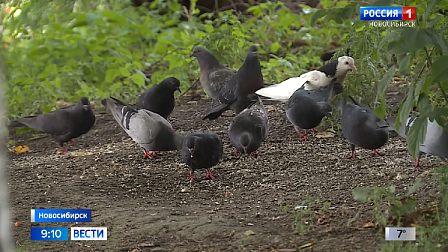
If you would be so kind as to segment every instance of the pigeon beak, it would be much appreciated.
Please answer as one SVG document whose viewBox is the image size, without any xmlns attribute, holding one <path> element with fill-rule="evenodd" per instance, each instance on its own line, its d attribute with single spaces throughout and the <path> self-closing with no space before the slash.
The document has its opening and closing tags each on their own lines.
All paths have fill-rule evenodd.
<svg viewBox="0 0 448 252">
<path fill-rule="evenodd" d="M 87 111 L 89 107 L 88 105 L 83 105 L 84 110 Z"/>
<path fill-rule="evenodd" d="M 181 93 L 180 87 L 178 87 L 175 89 Z"/>
<path fill-rule="evenodd" d="M 195 56 L 194 55 L 192 52 L 190 55 L 190 58 Z"/>
<path fill-rule="evenodd" d="M 357 69 L 355 65 L 354 64 L 350 66 L 352 70 L 353 69 L 355 71 L 357 71 Z"/>
<path fill-rule="evenodd" d="M 245 146 L 243 146 L 244 154 L 247 154 L 247 147 Z"/>
<path fill-rule="evenodd" d="M 331 117 L 332 117 L 332 112 L 328 112 L 327 115 Z"/>
<path fill-rule="evenodd" d="M 193 148 L 190 148 L 188 149 L 190 153 L 190 158 L 193 158 L 194 150 Z"/>
</svg>

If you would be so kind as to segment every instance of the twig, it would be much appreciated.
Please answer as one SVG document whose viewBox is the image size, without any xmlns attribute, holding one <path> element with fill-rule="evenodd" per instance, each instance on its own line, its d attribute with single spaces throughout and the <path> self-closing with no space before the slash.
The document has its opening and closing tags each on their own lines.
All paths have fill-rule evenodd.
<svg viewBox="0 0 448 252">
<path fill-rule="evenodd" d="M 192 85 L 188 86 L 190 87 L 185 91 L 183 92 L 185 93 L 180 94 L 179 97 L 182 97 L 184 95 L 190 90 L 194 87 L 199 83 L 199 80 L 197 81 Z"/>
</svg>

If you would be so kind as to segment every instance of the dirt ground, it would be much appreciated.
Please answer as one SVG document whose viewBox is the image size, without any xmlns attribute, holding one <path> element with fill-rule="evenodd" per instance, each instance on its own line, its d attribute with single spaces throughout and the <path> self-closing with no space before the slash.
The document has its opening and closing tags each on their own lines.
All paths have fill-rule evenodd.
<svg viewBox="0 0 448 252">
<path fill-rule="evenodd" d="M 436 185 L 432 184 L 427 170 L 414 169 L 404 140 L 394 135 L 380 151 L 387 154 L 382 157 L 370 157 L 371 151 L 357 150 L 358 160 L 350 160 L 348 145 L 344 139 L 339 136 L 328 138 L 311 137 L 309 142 L 300 142 L 291 125 L 287 123 L 283 104 L 264 103 L 269 110 L 270 134 L 259 150 L 259 158 L 236 156 L 227 136 L 227 130 L 232 118 L 232 113 L 228 112 L 213 122 L 200 120 L 210 100 L 190 101 L 184 96 L 169 119 L 180 134 L 204 129 L 213 130 L 223 139 L 225 152 L 223 162 L 210 170 L 219 176 L 214 180 L 205 179 L 205 171 L 198 171 L 194 174 L 198 181 L 190 183 L 186 181 L 189 174 L 187 166 L 181 163 L 179 152 L 164 152 L 162 156 L 152 160 L 143 159 L 143 152 L 125 133 L 107 112 L 98 107 L 96 124 L 90 132 L 76 140 L 78 145 L 68 145 L 68 150 L 90 152 L 88 156 L 75 156 L 53 154 L 57 146 L 54 142 L 45 155 L 43 151 L 50 138 L 35 139 L 37 134 L 28 134 L 12 137 L 20 144 L 25 144 L 31 148 L 30 152 L 18 155 L 9 153 L 10 189 L 10 203 L 13 209 L 12 218 L 13 237 L 18 251 L 272 251 L 377 251 L 383 242 L 377 229 L 363 227 L 366 221 L 374 219 L 372 205 L 354 201 L 351 189 L 362 186 L 386 186 L 392 183 L 396 185 L 398 194 L 404 192 L 419 175 L 428 184 L 416 194 L 424 203 L 436 189 Z M 30 226 L 67 227 L 77 226 L 108 227 L 108 241 L 30 241 Z M 30 223 L 30 210 L 41 208 L 83 208 L 92 209 L 92 223 Z M 302 222 L 307 229 L 307 234 L 300 235 L 295 232 L 294 220 L 291 209 L 303 205 L 312 206 L 313 214 Z M 422 164 L 432 168 L 439 164 L 436 158 L 424 156 Z M 22 227 L 13 227 L 16 221 L 22 222 Z M 314 243 L 312 247 L 299 248 L 308 243 Z M 330 206 L 324 207 L 323 202 L 330 202 Z"/>
</svg>

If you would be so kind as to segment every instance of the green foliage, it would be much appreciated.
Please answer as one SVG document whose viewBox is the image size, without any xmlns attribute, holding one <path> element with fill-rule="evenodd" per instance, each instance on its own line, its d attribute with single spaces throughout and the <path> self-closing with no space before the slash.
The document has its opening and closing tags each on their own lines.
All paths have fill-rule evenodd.
<svg viewBox="0 0 448 252">
<path fill-rule="evenodd" d="M 306 199 L 301 202 L 300 206 L 297 206 L 292 209 L 287 205 L 283 207 L 283 210 L 290 213 L 290 214 L 294 219 L 293 226 L 297 234 L 302 235 L 306 234 L 313 225 L 317 223 L 318 219 L 328 212 L 328 209 L 331 205 L 331 203 L 327 201 L 323 202 L 319 197 L 314 200 L 312 200 L 310 196 L 307 196 Z"/>
<path fill-rule="evenodd" d="M 194 46 L 204 46 L 214 53 L 221 62 L 236 70 L 245 58 L 247 48 L 253 44 L 258 44 L 265 82 L 278 82 L 305 72 L 307 68 L 322 65 L 319 56 L 329 42 L 337 39 L 350 26 L 334 24 L 323 29 L 314 29 L 309 23 L 314 10 L 304 6 L 304 13 L 299 15 L 293 13 L 281 3 L 268 2 L 252 7 L 247 11 L 254 17 L 237 16 L 232 10 L 220 12 L 218 19 L 211 19 L 208 13 L 200 15 L 193 0 L 191 8 L 184 9 L 176 0 L 165 1 L 157 0 L 148 5 L 137 8 L 124 1 L 112 0 L 84 1 L 86 0 L 70 1 L 61 0 L 47 1 L 22 1 L 18 9 L 14 3 L 1 5 L 12 9 L 11 13 L 3 18 L 5 26 L 3 41 L 8 46 L 2 55 L 7 69 L 7 81 L 4 87 L 9 107 L 9 115 L 15 117 L 53 110 L 56 99 L 65 99 L 71 102 L 77 101 L 81 96 L 86 96 L 95 101 L 110 95 L 117 96 L 135 103 L 135 96 L 142 91 L 146 83 L 150 86 L 169 76 L 176 76 L 181 82 L 181 88 L 185 90 L 199 78 L 199 69 L 196 59 L 188 58 Z M 297 47 L 298 43 L 306 46 Z"/>
<path fill-rule="evenodd" d="M 446 103 L 448 87 L 448 50 L 447 42 L 448 34 L 448 21 L 446 16 L 442 15 L 439 11 L 448 8 L 448 0 L 438 0 L 428 1 L 418 0 L 406 2 L 400 0 L 394 1 L 385 1 L 381 0 L 370 3 L 354 2 L 347 3 L 340 7 L 334 5 L 329 1 L 322 5 L 330 9 L 315 12 L 311 20 L 319 25 L 334 20 L 341 20 L 353 23 L 353 29 L 344 39 L 349 42 L 352 55 L 356 60 L 362 75 L 352 75 L 348 82 L 349 86 L 348 91 L 362 97 L 365 103 L 374 103 L 374 111 L 378 117 L 383 118 L 387 114 L 386 107 L 385 92 L 395 74 L 410 83 L 406 99 L 400 106 L 396 124 L 403 122 L 410 116 L 410 112 L 416 107 L 422 120 L 410 129 L 408 137 L 408 145 L 410 154 L 414 157 L 417 155 L 419 146 L 424 140 L 426 132 L 426 117 L 433 121 L 437 113 L 438 121 L 443 121 L 441 114 L 446 108 Z M 360 6 L 387 6 L 392 4 L 403 6 L 415 6 L 417 11 L 416 28 L 406 27 L 371 27 L 367 22 L 351 18 L 354 13 L 358 18 L 358 10 Z M 376 88 L 377 95 L 374 100 L 365 92 L 370 92 L 371 88 Z M 391 61 L 393 54 L 397 60 L 396 65 Z M 442 125 L 447 129 L 446 124 Z"/>
</svg>

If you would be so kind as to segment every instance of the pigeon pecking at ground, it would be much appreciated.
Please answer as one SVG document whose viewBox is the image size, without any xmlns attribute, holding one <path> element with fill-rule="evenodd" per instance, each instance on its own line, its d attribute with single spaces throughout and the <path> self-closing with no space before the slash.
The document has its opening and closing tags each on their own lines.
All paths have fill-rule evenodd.
<svg viewBox="0 0 448 252">
<path fill-rule="evenodd" d="M 180 150 L 183 141 L 183 137 L 175 133 L 170 123 L 157 113 L 151 111 L 126 104 L 111 96 L 110 99 L 103 99 L 102 104 L 107 107 L 112 114 L 114 118 L 125 131 L 144 151 L 144 158 L 148 158 L 150 159 L 160 154 L 155 151 L 163 151 Z"/>
<path fill-rule="evenodd" d="M 389 135 L 389 131 L 395 130 L 387 124 L 384 120 L 379 119 L 368 106 L 357 103 L 351 96 L 350 98 L 355 104 L 347 102 L 346 99 L 337 102 L 339 110 L 341 111 L 341 125 L 343 134 L 349 143 L 350 145 L 351 154 L 350 158 L 355 159 L 355 147 L 373 150 L 372 156 L 385 155 L 384 153 L 381 153 L 376 150 L 384 145 L 388 141 Z"/>
<path fill-rule="evenodd" d="M 10 127 L 16 127 L 27 126 L 36 130 L 44 132 L 50 135 L 53 140 L 62 148 L 64 155 L 68 152 L 63 145 L 65 142 L 74 141 L 72 140 L 88 132 L 92 128 L 95 123 L 95 116 L 88 98 L 82 97 L 77 103 L 71 106 L 53 111 L 43 115 L 22 118 L 15 121 L 10 124 Z M 44 151 L 48 148 L 48 145 Z"/>
<path fill-rule="evenodd" d="M 220 91 L 224 86 L 228 80 L 236 74 L 236 71 L 230 69 L 221 64 L 215 56 L 210 52 L 206 49 L 202 47 L 195 47 L 190 57 L 196 57 L 200 67 L 200 82 L 203 88 L 208 95 L 213 99 L 217 99 Z"/>
<path fill-rule="evenodd" d="M 253 104 L 234 117 L 229 129 L 229 135 L 230 141 L 237 151 L 242 154 L 249 154 L 254 157 L 258 156 L 257 149 L 261 146 L 262 142 L 266 139 L 269 131 L 269 125 L 267 112 L 258 96 L 254 94 L 249 97 L 253 100 Z"/>
<path fill-rule="evenodd" d="M 302 141 L 307 141 L 308 130 L 311 129 L 314 133 L 314 128 L 317 127 L 325 116 L 330 116 L 332 108 L 328 101 L 335 95 L 340 93 L 344 90 L 342 85 L 333 81 L 333 83 L 327 86 L 312 90 L 305 90 L 303 86 L 293 93 L 293 95 L 289 98 L 286 111 L 286 115 L 289 121 L 293 124 L 297 134 L 302 137 Z M 303 135 L 301 129 L 305 131 Z"/>
<path fill-rule="evenodd" d="M 188 165 L 190 170 L 190 176 L 188 181 L 192 181 L 195 180 L 193 176 L 193 171 L 200 169 L 205 169 L 207 178 L 213 179 L 217 175 L 213 175 L 209 170 L 209 168 L 216 165 L 221 161 L 223 154 L 223 145 L 221 140 L 219 136 L 215 133 L 211 131 L 198 131 L 190 134 L 185 137 L 182 144 L 181 157 L 182 161 Z"/>
<path fill-rule="evenodd" d="M 448 158 L 448 131 L 439 125 L 435 120 L 432 122 L 428 119 L 428 121 L 425 138 L 423 144 L 421 144 L 419 148 L 419 152 L 414 164 L 415 167 L 422 167 L 419 162 L 421 157 L 421 153 L 426 153 L 432 155 L 437 156 L 441 161 L 446 163 Z M 401 122 L 397 133 L 402 137 L 406 138 L 409 130 L 418 117 L 409 117 L 406 122 L 405 127 Z M 388 117 L 387 122 L 391 125 L 395 125 L 396 119 L 395 117 Z"/>
<path fill-rule="evenodd" d="M 248 97 L 249 94 L 253 94 L 257 90 L 263 87 L 263 76 L 262 76 L 260 63 L 258 57 L 258 51 L 256 46 L 251 46 L 248 51 L 246 58 L 241 68 L 237 71 L 236 75 L 232 77 L 220 91 L 217 99 L 214 99 L 212 106 L 207 111 L 203 119 L 213 120 L 217 118 L 225 111 L 229 109 L 233 110 L 237 115 L 248 106 L 252 102 Z"/>
<path fill-rule="evenodd" d="M 342 56 L 318 69 L 303 74 L 298 77 L 290 78 L 280 83 L 257 90 L 256 94 L 269 99 L 281 101 L 287 101 L 295 91 L 303 86 L 305 90 L 312 90 L 321 87 L 328 86 L 335 78 L 337 83 L 343 84 L 347 74 L 353 70 L 357 70 L 352 57 L 346 56 Z"/>
<path fill-rule="evenodd" d="M 172 112 L 175 106 L 175 102 L 174 93 L 176 90 L 180 92 L 180 84 L 179 80 L 174 77 L 170 77 L 165 79 L 159 84 L 152 87 L 148 89 L 139 96 L 138 101 L 138 107 L 154 112 L 166 119 Z"/>
</svg>

